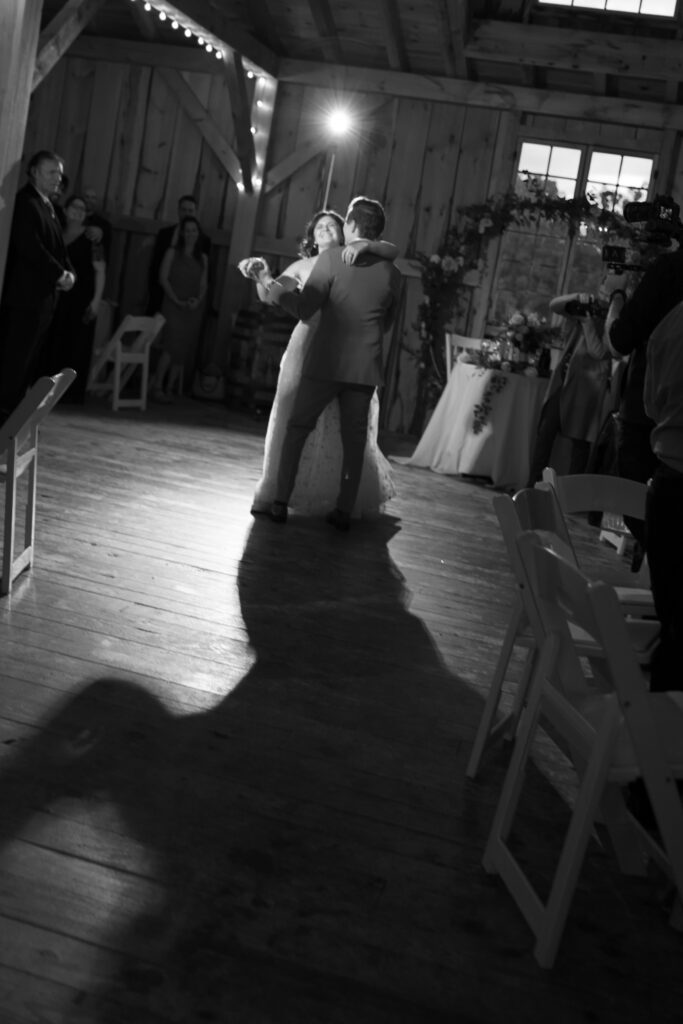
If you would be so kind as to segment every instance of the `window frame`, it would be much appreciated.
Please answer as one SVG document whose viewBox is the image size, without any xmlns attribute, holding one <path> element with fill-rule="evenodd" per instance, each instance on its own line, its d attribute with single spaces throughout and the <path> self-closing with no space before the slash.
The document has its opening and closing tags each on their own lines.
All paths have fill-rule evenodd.
<svg viewBox="0 0 683 1024">
<path fill-rule="evenodd" d="M 531 133 L 518 136 L 516 147 L 517 153 L 511 188 L 515 189 L 520 170 L 519 164 L 524 143 L 580 150 L 581 154 L 578 167 L 575 190 L 572 199 L 586 194 L 591 155 L 595 152 L 612 153 L 621 157 L 632 156 L 652 160 L 652 170 L 648 188 L 640 200 L 649 202 L 656 193 L 659 154 L 629 148 L 623 149 L 594 142 L 584 143 L 570 143 L 546 137 L 538 137 Z M 577 245 L 581 240 L 576 237 L 567 239 L 557 283 L 557 294 L 562 294 L 566 291 L 574 260 Z M 485 322 L 495 323 L 494 302 L 497 294 L 503 248 L 502 240 L 507 232 L 504 232 L 495 256 L 495 263 L 492 273 Z M 524 227 L 507 229 L 524 233 Z"/>
</svg>

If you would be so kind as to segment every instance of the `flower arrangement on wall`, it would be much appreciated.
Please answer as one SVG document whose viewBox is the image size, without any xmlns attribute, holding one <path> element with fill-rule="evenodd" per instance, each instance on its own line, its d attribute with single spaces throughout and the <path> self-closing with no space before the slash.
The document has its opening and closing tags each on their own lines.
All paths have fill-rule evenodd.
<svg viewBox="0 0 683 1024">
<path fill-rule="evenodd" d="M 488 243 L 511 226 L 531 227 L 542 220 L 566 223 L 570 239 L 577 233 L 581 224 L 591 224 L 603 235 L 614 233 L 624 237 L 632 237 L 633 233 L 624 220 L 604 205 L 605 196 L 600 203 L 590 196 L 565 199 L 548 194 L 535 179 L 527 179 L 524 193 L 512 192 L 490 198 L 483 202 L 458 209 L 454 223 L 448 230 L 443 243 L 437 252 L 431 254 L 417 253 L 416 257 L 421 265 L 423 296 L 418 308 L 419 348 L 412 351 L 418 363 L 419 376 L 418 397 L 410 433 L 420 433 L 426 410 L 435 404 L 445 385 L 446 375 L 443 338 L 447 327 L 457 321 L 465 311 L 468 288 L 477 281 L 484 266 Z"/>
</svg>

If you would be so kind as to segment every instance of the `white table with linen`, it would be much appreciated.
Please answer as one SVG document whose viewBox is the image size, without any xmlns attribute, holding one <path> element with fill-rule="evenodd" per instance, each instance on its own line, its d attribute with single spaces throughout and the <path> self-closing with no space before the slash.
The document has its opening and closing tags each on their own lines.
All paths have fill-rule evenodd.
<svg viewBox="0 0 683 1024">
<path fill-rule="evenodd" d="M 438 473 L 489 477 L 496 487 L 518 489 L 526 485 L 529 473 L 531 452 L 549 379 L 492 369 L 465 363 L 456 363 L 446 386 L 412 457 L 401 461 L 408 465 L 429 468 Z M 506 378 L 504 387 L 490 396 L 490 409 L 479 432 L 475 432 L 475 408 L 482 403 L 488 385 L 496 386 L 500 377 Z"/>
</svg>

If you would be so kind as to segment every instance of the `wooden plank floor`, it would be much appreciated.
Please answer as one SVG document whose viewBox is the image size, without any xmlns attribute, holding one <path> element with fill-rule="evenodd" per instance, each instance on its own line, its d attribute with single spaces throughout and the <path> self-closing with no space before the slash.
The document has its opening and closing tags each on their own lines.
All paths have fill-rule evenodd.
<svg viewBox="0 0 683 1024">
<path fill-rule="evenodd" d="M 590 847 L 556 966 L 550 973 L 534 964 L 530 933 L 501 883 L 481 869 L 482 850 L 505 763 L 506 751 L 493 751 L 476 783 L 465 783 L 464 768 L 513 592 L 486 486 L 397 465 L 398 495 L 384 518 L 340 535 L 318 520 L 293 517 L 285 528 L 249 516 L 250 495 L 259 473 L 264 424 L 217 406 L 188 402 L 169 409 L 113 414 L 104 407 L 54 411 L 41 436 L 36 563 L 0 604 L 0 1024 L 155 1024 L 161 1022 L 240 1024 L 402 1024 L 406 1022 L 679 1022 L 683 941 L 667 924 L 661 880 L 623 878 L 598 838 Z M 574 780 L 549 740 L 537 746 L 517 842 L 542 879 L 565 822 Z M 612 581 L 628 579 L 627 568 L 578 526 L 580 552 Z"/>
</svg>

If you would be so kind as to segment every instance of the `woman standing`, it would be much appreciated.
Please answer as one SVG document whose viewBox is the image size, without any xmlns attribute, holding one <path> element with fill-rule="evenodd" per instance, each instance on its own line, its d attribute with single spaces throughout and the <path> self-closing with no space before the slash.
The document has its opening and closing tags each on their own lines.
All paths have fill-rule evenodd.
<svg viewBox="0 0 683 1024">
<path fill-rule="evenodd" d="M 182 379 L 182 372 L 189 355 L 196 350 L 201 332 L 203 317 L 203 303 L 206 295 L 208 276 L 208 259 L 202 245 L 200 224 L 195 217 L 189 216 L 182 219 L 179 225 L 177 244 L 167 250 L 162 260 L 159 276 L 159 281 L 164 293 L 161 311 L 166 320 L 161 337 L 161 353 L 151 386 L 152 399 L 162 402 L 170 402 L 172 393 Z"/>
<path fill-rule="evenodd" d="M 68 366 L 76 370 L 77 377 L 61 401 L 80 404 L 84 402 L 94 339 L 95 324 L 105 285 L 106 265 L 101 245 L 91 242 L 87 236 L 85 222 L 87 211 L 85 200 L 79 195 L 72 195 L 65 204 L 63 233 L 68 255 L 77 278 L 71 291 L 60 293 L 46 346 L 45 370 L 50 376 Z"/>
<path fill-rule="evenodd" d="M 289 502 L 291 507 L 310 514 L 326 513 L 334 506 L 338 490 L 343 455 L 338 404 L 336 400 L 324 410 L 306 442 L 299 465 L 295 487 Z M 256 489 L 251 514 L 268 514 L 274 498 L 282 443 L 293 405 L 309 340 L 318 324 L 317 313 L 310 321 L 296 323 L 281 363 L 276 392 L 267 428 L 262 475 Z M 379 513 L 384 505 L 395 493 L 389 464 L 378 447 L 379 399 L 375 390 L 370 407 L 367 438 L 361 481 L 353 514 L 357 517 Z M 289 265 L 277 281 L 288 290 L 302 290 L 320 252 L 343 243 L 343 219 L 336 211 L 323 210 L 316 213 L 307 226 L 300 250 L 300 259 Z M 361 240 L 345 248 L 344 260 L 352 263 L 364 251 L 369 250 L 386 259 L 395 260 L 397 248 L 390 242 Z M 259 299 L 268 302 L 268 292 L 258 281 L 258 272 L 266 267 L 263 260 L 251 258 L 240 262 L 239 268 L 244 275 L 256 280 Z"/>
</svg>

